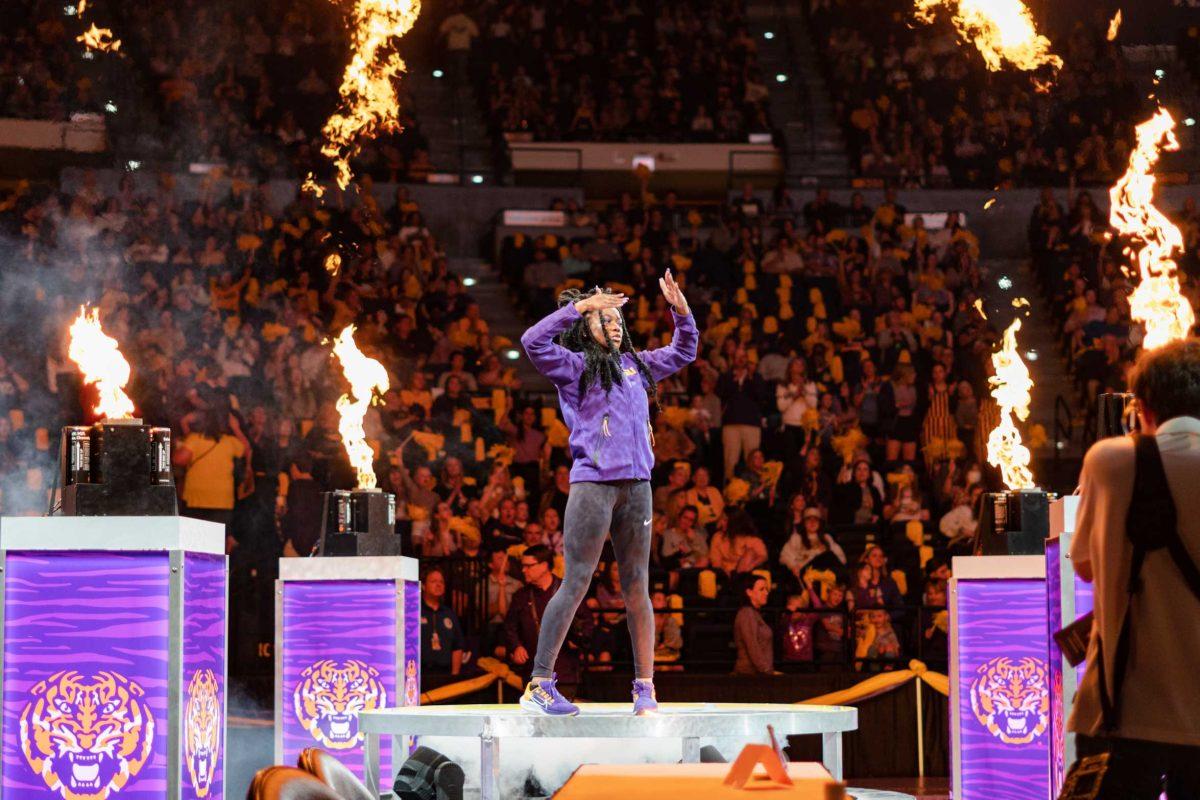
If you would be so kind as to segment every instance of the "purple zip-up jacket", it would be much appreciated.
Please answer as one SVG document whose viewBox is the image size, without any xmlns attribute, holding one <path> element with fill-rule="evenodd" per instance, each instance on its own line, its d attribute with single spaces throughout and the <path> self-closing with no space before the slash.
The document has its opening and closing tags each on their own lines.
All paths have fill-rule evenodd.
<svg viewBox="0 0 1200 800">
<path fill-rule="evenodd" d="M 565 424 L 570 431 L 569 445 L 573 463 L 570 482 L 630 480 L 649 480 L 655 462 L 651 444 L 647 387 L 630 353 L 622 353 L 620 357 L 625 379 L 607 394 L 599 380 L 589 385 L 585 395 L 580 397 L 579 384 L 585 357 L 554 342 L 554 337 L 570 328 L 582 316 L 570 302 L 529 328 L 521 338 L 522 345 L 537 370 L 556 385 Z M 675 333 L 669 346 L 639 354 L 657 383 L 693 362 L 697 353 L 698 331 L 692 314 L 680 315 L 673 310 Z"/>
</svg>

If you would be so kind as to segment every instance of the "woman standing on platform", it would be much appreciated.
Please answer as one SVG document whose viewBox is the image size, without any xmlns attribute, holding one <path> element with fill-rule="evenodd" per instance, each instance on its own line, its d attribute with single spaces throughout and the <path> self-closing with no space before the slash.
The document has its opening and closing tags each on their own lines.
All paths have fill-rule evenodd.
<svg viewBox="0 0 1200 800">
<path fill-rule="evenodd" d="M 606 537 L 611 532 L 636 667 L 633 688 L 634 714 L 652 713 L 657 707 L 653 684 L 654 618 L 647 584 L 653 515 L 650 479 L 654 462 L 648 400 L 657 401 L 657 382 L 681 370 L 695 359 L 699 335 L 683 293 L 668 270 L 658 283 L 673 312 L 675 331 L 671 345 L 651 351 L 635 352 L 620 311 L 629 298 L 597 287 L 584 293 L 572 289 L 559 296 L 560 309 L 537 323 L 522 336 L 522 344 L 535 367 L 557 387 L 563 418 L 570 431 L 570 449 L 573 460 L 564 524 L 565 578 L 547 607 L 539 631 L 537 652 L 530 681 L 519 703 L 525 709 L 552 715 L 575 715 L 579 710 L 557 690 L 553 668 L 572 619 L 589 586 Z"/>
</svg>

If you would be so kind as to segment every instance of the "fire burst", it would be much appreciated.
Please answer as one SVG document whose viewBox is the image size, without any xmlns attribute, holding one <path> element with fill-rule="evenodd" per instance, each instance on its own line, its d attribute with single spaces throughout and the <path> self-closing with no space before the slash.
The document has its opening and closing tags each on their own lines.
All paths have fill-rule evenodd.
<svg viewBox="0 0 1200 800">
<path fill-rule="evenodd" d="M 131 418 L 135 412 L 134 405 L 123 389 L 130 379 L 131 370 L 129 364 L 121 353 L 117 341 L 103 332 L 100 322 L 98 309 L 81 306 L 79 314 L 69 329 L 70 339 L 68 355 L 78 366 L 86 384 L 96 384 L 99 396 L 95 411 L 99 417 L 112 419 Z"/>
<path fill-rule="evenodd" d="M 1016 335 L 1021 326 L 1021 320 L 1016 318 L 1004 333 L 1001 348 L 991 356 L 995 373 L 989 380 L 992 395 L 999 408 L 1000 422 L 989 434 L 987 445 L 988 463 L 1000 469 L 1004 483 L 1011 490 L 1033 489 L 1035 485 L 1029 466 L 1031 459 L 1030 451 L 1022 443 L 1021 436 L 1013 417 L 1023 421 L 1029 416 L 1033 382 L 1027 366 L 1018 352 Z"/>
<path fill-rule="evenodd" d="M 357 473 L 357 488 L 370 490 L 378 485 L 373 465 L 374 452 L 367 443 L 363 423 L 368 407 L 388 390 L 390 383 L 386 370 L 381 363 L 364 355 L 354 343 L 355 325 L 348 325 L 334 341 L 333 354 L 340 362 L 345 376 L 350 385 L 350 393 L 341 395 L 336 404 L 340 417 L 339 432 L 351 463 Z"/>
<path fill-rule="evenodd" d="M 371 137 L 378 131 L 393 132 L 399 129 L 397 96 L 394 82 L 407 68 L 395 49 L 396 41 L 413 27 L 420 12 L 420 0 L 356 0 L 352 15 L 352 55 L 339 90 L 342 100 L 342 108 L 328 119 L 323 130 L 326 141 L 321 151 L 335 163 L 338 187 L 345 190 L 352 178 L 349 162 L 360 150 L 360 137 Z"/>
<path fill-rule="evenodd" d="M 1182 294 L 1173 254 L 1183 248 L 1182 232 L 1153 203 L 1155 180 L 1152 172 L 1162 150 L 1179 150 L 1179 145 L 1174 133 L 1175 121 L 1167 110 L 1160 108 L 1151 119 L 1137 126 L 1137 145 L 1131 154 L 1127 171 L 1110 190 L 1110 224 L 1122 234 L 1130 236 L 1141 242 L 1141 249 L 1136 252 L 1141 281 L 1130 296 L 1131 316 L 1145 326 L 1144 348 L 1155 349 L 1174 340 L 1187 338 L 1195 321 L 1194 309 Z"/>
<path fill-rule="evenodd" d="M 1030 71 L 1049 64 L 1056 70 L 1062 66 L 1062 59 L 1051 52 L 1049 39 L 1038 33 L 1029 9 L 1019 0 L 916 0 L 916 17 L 925 22 L 932 22 L 934 8 L 941 6 L 951 9 L 953 22 L 961 37 L 972 41 L 983 57 L 990 71 L 999 71 L 1006 60 L 1021 70 Z"/>
<path fill-rule="evenodd" d="M 89 29 L 76 38 L 77 42 L 83 43 L 87 49 L 92 51 L 115 52 L 119 50 L 121 43 L 120 39 L 114 39 L 112 29 L 99 28 L 94 22 Z"/>
</svg>

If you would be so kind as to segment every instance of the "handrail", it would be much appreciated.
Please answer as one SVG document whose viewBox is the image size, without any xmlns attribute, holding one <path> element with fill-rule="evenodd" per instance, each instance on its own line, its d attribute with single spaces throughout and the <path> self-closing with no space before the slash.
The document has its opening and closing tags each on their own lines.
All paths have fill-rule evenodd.
<svg viewBox="0 0 1200 800">
<path fill-rule="evenodd" d="M 1053 423 L 1054 439 L 1054 447 L 1053 460 L 1056 464 L 1060 460 L 1061 444 L 1064 440 L 1068 443 L 1072 443 L 1074 431 L 1073 415 L 1069 405 L 1063 395 L 1057 394 L 1054 401 L 1054 419 Z"/>
</svg>

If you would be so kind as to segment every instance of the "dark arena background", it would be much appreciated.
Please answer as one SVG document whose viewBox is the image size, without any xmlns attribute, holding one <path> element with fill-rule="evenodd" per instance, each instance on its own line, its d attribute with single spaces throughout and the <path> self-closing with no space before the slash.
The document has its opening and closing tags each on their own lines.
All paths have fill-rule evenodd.
<svg viewBox="0 0 1200 800">
<path fill-rule="evenodd" d="M 800 797 L 835 779 L 855 798 L 1053 798 L 1075 745 L 1062 729 L 1077 679 L 1048 635 L 1091 603 L 1064 561 L 1082 456 L 1095 440 L 1122 432 L 1127 370 L 1139 351 L 1189 334 L 1199 293 L 1200 11 L 1184 0 L 943 0 L 139 0 L 7 0 L 0 38 L 0 547 L 4 561 L 0 796 L 16 798 L 301 797 L 457 797 L 589 797 L 583 765 L 658 764 L 644 787 L 696 762 L 734 761 L 747 743 L 785 748 Z M 519 710 L 542 622 L 536 599 L 561 579 L 572 460 L 604 440 L 571 446 L 557 387 L 534 369 L 520 338 L 567 290 L 606 287 L 631 299 L 621 312 L 636 351 L 670 346 L 676 324 L 658 279 L 671 272 L 701 333 L 696 360 L 660 382 L 649 410 L 653 453 L 650 573 L 658 717 L 627 714 L 633 665 L 620 572 L 608 543 L 556 667 L 561 690 L 586 704 L 570 729 Z M 1023 46 L 993 46 L 973 13 L 1027 20 Z M 725 766 L 688 785 L 692 797 L 715 797 Z M 1135 317 L 1137 292 L 1153 293 L 1170 311 Z"/>
</svg>

